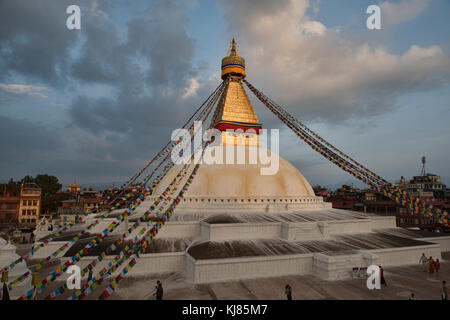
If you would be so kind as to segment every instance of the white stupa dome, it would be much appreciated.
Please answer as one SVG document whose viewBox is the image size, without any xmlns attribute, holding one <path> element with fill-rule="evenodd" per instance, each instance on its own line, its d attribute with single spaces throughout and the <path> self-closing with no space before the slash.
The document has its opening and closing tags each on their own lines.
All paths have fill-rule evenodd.
<svg viewBox="0 0 450 320">
<path fill-rule="evenodd" d="M 303 175 L 290 162 L 262 147 L 244 147 L 246 152 L 246 164 L 226 164 L 225 154 L 222 164 L 212 164 L 202 163 L 192 183 L 184 196 L 182 207 L 186 207 L 186 201 L 191 208 L 198 208 L 212 205 L 216 207 L 220 204 L 221 209 L 231 206 L 245 207 L 254 206 L 267 210 L 269 204 L 271 205 L 283 203 L 283 208 L 288 210 L 287 203 L 292 207 L 295 204 L 308 204 L 308 208 L 315 206 L 323 207 L 323 198 L 315 196 L 313 189 Z M 260 149 L 269 157 L 278 156 L 278 169 L 275 174 L 266 175 L 262 174 L 262 169 L 267 170 L 271 165 L 257 155 L 255 164 L 249 164 L 248 152 L 252 149 Z M 175 165 L 167 174 L 155 190 L 152 197 L 157 197 L 164 191 L 181 169 L 182 165 Z M 237 162 L 235 153 L 235 163 Z"/>
</svg>

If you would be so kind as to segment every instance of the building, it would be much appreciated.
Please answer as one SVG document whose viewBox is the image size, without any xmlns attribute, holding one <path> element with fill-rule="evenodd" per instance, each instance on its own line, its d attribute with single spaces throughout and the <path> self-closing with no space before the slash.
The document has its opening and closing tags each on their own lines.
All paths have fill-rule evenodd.
<svg viewBox="0 0 450 320">
<path fill-rule="evenodd" d="M 83 209 L 86 212 L 91 209 L 93 209 L 99 205 L 102 200 L 102 196 L 100 192 L 91 188 L 88 190 L 84 190 L 80 191 L 77 197 L 78 201 L 78 203 Z"/>
<path fill-rule="evenodd" d="M 431 194 L 436 198 L 441 199 L 445 199 L 446 191 L 446 186 L 440 180 L 440 176 L 433 174 L 429 173 L 423 176 L 414 176 L 412 180 L 407 183 L 407 191 L 412 194 L 418 196 L 428 196 Z"/>
<path fill-rule="evenodd" d="M 21 188 L 18 216 L 18 223 L 20 227 L 33 228 L 35 227 L 38 221 L 40 211 L 41 203 L 41 188 L 35 183 L 25 183 Z"/>
<path fill-rule="evenodd" d="M 423 201 L 444 210 L 448 210 L 450 206 L 446 185 L 440 181 L 440 176 L 431 173 L 425 174 L 425 156 L 422 159 L 422 171 L 420 176 L 414 176 L 411 180 L 407 181 L 402 175 L 401 179 L 396 184 L 401 188 L 411 194 L 419 198 Z M 397 225 L 403 227 L 419 227 L 420 229 L 446 231 L 447 232 L 449 228 L 445 228 L 441 225 L 430 218 L 422 215 L 416 212 L 412 212 L 407 208 L 398 205 L 397 212 Z"/>
<path fill-rule="evenodd" d="M 79 190 L 77 194 L 73 195 L 74 198 L 66 200 L 61 201 L 61 206 L 57 210 L 57 216 L 61 220 L 62 225 L 67 225 L 66 224 L 75 220 L 76 216 L 80 217 L 89 210 L 96 208 L 101 208 L 100 204 L 103 199 L 102 194 L 98 191 L 91 188 L 88 190 Z"/>
<path fill-rule="evenodd" d="M 3 191 L 0 197 L 0 227 L 6 227 L 17 226 L 18 222 L 18 217 L 20 197 L 20 191 L 19 187 L 15 192 L 14 190 L 6 191 L 6 185 L 4 185 Z"/>
<path fill-rule="evenodd" d="M 374 190 L 366 190 L 362 191 L 360 200 L 356 206 L 356 211 L 367 213 L 371 213 L 379 215 L 394 215 L 398 212 L 398 208 L 401 206 L 391 199 L 385 196 Z"/>
<path fill-rule="evenodd" d="M 59 218 L 60 224 L 61 226 L 65 226 L 69 223 L 75 221 L 77 217 L 82 217 L 84 213 L 83 207 L 76 205 L 76 202 L 74 202 L 74 205 L 68 205 L 62 206 L 57 209 L 57 215 Z M 70 201 L 72 200 L 67 200 Z"/>
<path fill-rule="evenodd" d="M 363 194 L 361 190 L 351 187 L 353 186 L 344 185 L 331 193 L 329 191 L 328 196 L 324 197 L 324 201 L 331 203 L 333 208 L 340 209 L 356 211 L 361 211 L 358 205 L 361 201 Z M 322 194 L 316 193 L 317 196 Z"/>
<path fill-rule="evenodd" d="M 4 227 L 17 226 L 21 228 L 34 228 L 39 218 L 41 203 L 41 189 L 36 183 L 26 183 L 20 186 L 14 183 L 10 183 L 7 185 L 3 185 L 3 191 L 0 197 L 0 226 Z"/>
<path fill-rule="evenodd" d="M 71 184 L 69 184 L 66 188 L 67 192 L 74 194 L 75 194 L 79 193 L 82 189 L 82 186 L 80 185 L 76 182 L 75 182 Z"/>
</svg>

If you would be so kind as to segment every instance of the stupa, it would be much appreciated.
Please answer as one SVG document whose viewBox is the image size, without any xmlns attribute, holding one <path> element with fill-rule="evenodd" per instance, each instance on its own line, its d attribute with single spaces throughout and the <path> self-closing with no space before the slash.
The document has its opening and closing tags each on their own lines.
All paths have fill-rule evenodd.
<svg viewBox="0 0 450 320">
<path fill-rule="evenodd" d="M 13 262 L 17 260 L 20 256 L 16 252 L 16 247 L 4 239 L 0 237 L 0 274 L 2 274 L 5 267 L 7 267 Z M 28 290 L 31 289 L 31 283 L 32 279 L 29 278 L 19 284 L 9 291 L 9 295 L 10 299 L 16 299 L 22 295 Z M 8 281 L 12 281 L 20 276 L 24 273 L 29 271 L 25 262 L 22 261 L 13 269 L 8 272 Z"/>
<path fill-rule="evenodd" d="M 226 57 L 222 61 L 221 77 L 229 82 L 225 98 L 219 103 L 212 117 L 212 126 L 221 132 L 211 145 L 223 149 L 223 162 L 210 164 L 203 163 L 172 218 L 164 226 L 128 276 L 178 272 L 184 274 L 185 280 L 191 283 L 204 283 L 278 276 L 312 274 L 327 280 L 345 279 L 352 276 L 352 270 L 366 267 L 372 264 L 381 264 L 385 266 L 416 264 L 422 253 L 435 258 L 441 258 L 441 251 L 450 251 L 450 237 L 420 231 L 397 228 L 395 216 L 380 216 L 332 208 L 331 203 L 324 202 L 323 198 L 315 195 L 309 183 L 296 167 L 264 146 L 261 140 L 262 126 L 242 84 L 242 80 L 246 77 L 245 60 L 239 54 L 234 38 Z M 177 174 L 181 165 L 174 165 L 154 191 L 129 218 L 129 223 L 136 221 L 153 203 Z M 228 159 L 227 149 L 240 147 L 247 156 L 255 150 L 258 156 L 254 162 L 236 163 L 236 152 Z M 42 258 L 70 239 L 58 237 L 44 249 L 37 252 L 33 258 Z M 88 235 L 62 253 L 61 260 L 66 261 L 89 241 Z M 105 240 L 86 257 L 81 258 L 81 268 L 88 263 L 111 243 Z M 272 174 L 261 174 L 262 170 L 269 166 L 260 154 L 278 159 L 277 171 Z M 108 218 L 90 231 L 90 236 L 100 232 L 112 221 Z M 112 254 L 95 267 L 94 273 L 100 270 L 112 259 Z M 138 228 L 127 239 L 133 239 L 142 228 Z M 111 234 L 110 239 L 122 232 L 124 228 Z"/>
</svg>

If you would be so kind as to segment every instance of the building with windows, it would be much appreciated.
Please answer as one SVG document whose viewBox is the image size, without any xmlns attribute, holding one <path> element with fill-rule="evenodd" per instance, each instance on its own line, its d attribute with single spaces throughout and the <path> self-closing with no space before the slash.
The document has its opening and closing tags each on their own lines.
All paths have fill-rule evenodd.
<svg viewBox="0 0 450 320">
<path fill-rule="evenodd" d="M 9 192 L 3 192 L 0 196 L 0 227 L 8 227 L 17 225 L 18 221 L 18 214 L 20 197 L 19 194 L 14 195 Z"/>
<path fill-rule="evenodd" d="M 446 191 L 446 185 L 440 181 L 440 176 L 433 174 L 429 173 L 423 176 L 414 176 L 412 180 L 407 183 L 407 191 L 412 194 L 418 196 L 428 196 L 431 192 L 433 197 L 440 199 L 444 199 Z"/>
<path fill-rule="evenodd" d="M 83 190 L 79 193 L 78 198 L 78 202 L 85 212 L 98 206 L 102 200 L 102 196 L 100 192 L 94 189 L 90 188 L 89 190 Z"/>
<path fill-rule="evenodd" d="M 18 223 L 19 227 L 26 227 L 33 228 L 37 225 L 40 210 L 41 202 L 41 188 L 35 183 L 26 183 L 22 185 L 20 193 L 20 197 L 18 215 Z"/>
<path fill-rule="evenodd" d="M 67 192 L 75 194 L 79 193 L 82 189 L 82 186 L 80 185 L 76 182 L 75 182 L 71 184 L 66 187 Z"/>
</svg>

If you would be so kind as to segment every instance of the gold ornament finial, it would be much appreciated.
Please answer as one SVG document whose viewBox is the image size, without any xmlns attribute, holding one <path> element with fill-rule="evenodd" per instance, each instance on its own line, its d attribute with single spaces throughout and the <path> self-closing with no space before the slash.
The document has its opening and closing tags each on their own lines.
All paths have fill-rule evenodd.
<svg viewBox="0 0 450 320">
<path fill-rule="evenodd" d="M 233 38 L 231 42 L 231 51 L 230 56 L 239 56 L 237 49 L 237 44 L 234 38 Z"/>
<path fill-rule="evenodd" d="M 221 70 L 222 70 L 221 76 L 224 81 L 229 75 L 236 76 L 242 79 L 246 77 L 245 68 L 245 59 L 240 56 L 238 51 L 237 44 L 234 38 L 233 38 L 228 49 L 226 56 L 222 60 L 222 66 Z"/>
</svg>

